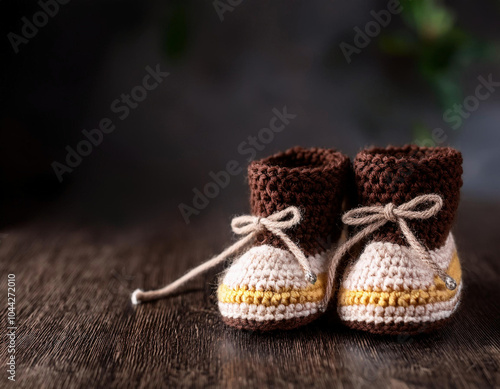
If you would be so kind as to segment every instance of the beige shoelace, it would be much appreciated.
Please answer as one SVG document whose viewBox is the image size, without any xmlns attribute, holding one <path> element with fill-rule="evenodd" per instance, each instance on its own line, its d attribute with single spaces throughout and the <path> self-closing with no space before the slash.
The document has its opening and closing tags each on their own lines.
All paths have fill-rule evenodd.
<svg viewBox="0 0 500 389">
<path fill-rule="evenodd" d="M 253 243 L 253 241 L 259 232 L 267 230 L 279 237 L 286 246 L 295 257 L 304 271 L 305 279 L 314 285 L 317 279 L 317 275 L 313 272 L 307 259 L 300 249 L 283 231 L 299 224 L 301 220 L 301 214 L 297 207 L 291 206 L 281 211 L 273 214 L 267 217 L 261 217 L 246 215 L 234 218 L 231 224 L 233 232 L 238 235 L 244 235 L 244 237 L 215 257 L 200 265 L 172 283 L 158 290 L 149 291 L 145 292 L 139 289 L 133 292 L 132 297 L 132 303 L 137 304 L 143 302 L 155 300 L 168 296 L 177 290 L 188 281 L 193 278 L 214 267 L 228 258 L 236 254 Z"/>
<path fill-rule="evenodd" d="M 349 211 L 343 215 L 342 220 L 348 226 L 366 226 L 337 249 L 330 264 L 325 294 L 319 309 L 325 311 L 332 295 L 336 268 L 341 258 L 356 244 L 369 236 L 389 222 L 397 223 L 411 248 L 416 252 L 418 257 L 443 280 L 448 289 L 453 290 L 457 287 L 456 281 L 443 270 L 439 266 L 432 258 L 428 251 L 417 239 L 408 226 L 406 219 L 413 220 L 423 220 L 436 216 L 443 206 L 443 200 L 439 195 L 433 194 L 419 196 L 408 202 L 396 207 L 393 203 L 382 206 L 361 207 Z M 137 304 L 162 298 L 170 295 L 191 279 L 214 267 L 252 244 L 254 239 L 258 233 L 266 229 L 281 239 L 300 264 L 304 272 L 306 280 L 312 284 L 316 282 L 317 276 L 311 269 L 309 262 L 301 250 L 283 231 L 299 224 L 301 220 L 301 214 L 297 207 L 292 206 L 265 218 L 248 215 L 238 217 L 233 219 L 231 224 L 233 232 L 244 237 L 215 257 L 195 268 L 174 282 L 160 289 L 146 292 L 138 289 L 132 293 L 132 303 Z M 431 204 L 428 208 L 418 211 L 418 207 L 426 205 Z"/>
</svg>

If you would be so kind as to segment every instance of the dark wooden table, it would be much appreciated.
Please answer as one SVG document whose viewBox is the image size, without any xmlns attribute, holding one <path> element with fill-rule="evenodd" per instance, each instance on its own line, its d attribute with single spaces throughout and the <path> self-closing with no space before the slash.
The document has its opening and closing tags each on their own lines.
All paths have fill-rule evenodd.
<svg viewBox="0 0 500 389">
<path fill-rule="evenodd" d="M 223 269 L 217 269 L 195 281 L 183 292 L 172 298 L 135 307 L 129 302 L 129 293 L 137 287 L 150 288 L 162 286 L 221 249 L 229 235 L 227 221 L 230 216 L 224 214 L 189 236 L 177 233 L 175 227 L 162 229 L 155 225 L 118 232 L 101 227 L 75 228 L 45 221 L 32 222 L 8 230 L 0 245 L 0 292 L 2 304 L 2 335 L 7 332 L 7 273 L 16 275 L 17 338 L 16 343 L 16 383 L 7 381 L 5 336 L 2 336 L 0 387 L 46 388 L 207 387 L 319 387 L 476 388 L 500 386 L 500 266 L 499 205 L 463 202 L 455 231 L 464 270 L 464 299 L 454 321 L 444 329 L 430 335 L 383 337 L 349 330 L 340 325 L 332 312 L 307 327 L 292 331 L 263 334 L 233 330 L 221 324 L 215 302 L 216 275 Z"/>
</svg>

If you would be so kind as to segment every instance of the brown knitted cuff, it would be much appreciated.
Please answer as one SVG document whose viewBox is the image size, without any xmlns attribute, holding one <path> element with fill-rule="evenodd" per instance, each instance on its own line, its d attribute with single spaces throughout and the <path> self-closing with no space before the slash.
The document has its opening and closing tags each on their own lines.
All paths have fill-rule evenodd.
<svg viewBox="0 0 500 389">
<path fill-rule="evenodd" d="M 440 247 L 444 244 L 449 233 L 458 207 L 460 189 L 462 185 L 462 156 L 460 152 L 448 147 L 425 148 L 412 145 L 407 145 L 400 148 L 390 146 L 386 148 L 373 148 L 361 151 L 354 160 L 354 167 L 359 203 L 364 206 L 381 205 L 393 202 L 396 206 L 409 201 L 419 195 L 434 193 L 441 195 L 444 201 L 443 207 L 436 217 L 428 220 L 408 221 L 408 224 L 417 237 L 430 250 Z M 393 223 L 388 223 L 373 235 L 374 240 L 379 241 L 390 242 L 401 245 L 408 245 L 397 227 Z"/>
<path fill-rule="evenodd" d="M 345 193 L 350 170 L 350 162 L 348 157 L 339 152 L 333 150 L 316 148 L 306 149 L 299 146 L 258 161 L 253 161 L 248 168 L 248 178 L 250 189 L 251 212 L 255 215 L 265 217 L 291 206 L 297 206 L 301 210 L 303 218 L 300 224 L 292 230 L 287 231 L 291 239 L 299 245 L 306 255 L 312 255 L 325 251 L 326 242 L 335 243 L 340 236 L 341 230 L 340 218 L 342 210 L 342 203 Z M 257 244 L 267 244 L 286 249 L 280 239 L 271 233 L 264 232 L 257 237 Z"/>
</svg>

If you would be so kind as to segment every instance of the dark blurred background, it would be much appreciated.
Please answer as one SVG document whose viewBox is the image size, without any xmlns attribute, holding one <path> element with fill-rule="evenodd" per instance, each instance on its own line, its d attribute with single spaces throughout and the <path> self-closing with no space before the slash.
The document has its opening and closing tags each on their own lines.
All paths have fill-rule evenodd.
<svg viewBox="0 0 500 389">
<path fill-rule="evenodd" d="M 252 153 L 242 153 L 238 146 L 269 125 L 275 109 L 297 115 L 267 144 L 258 144 L 256 159 L 295 145 L 335 147 L 353 156 L 364 146 L 422 142 L 427 145 L 450 145 L 461 149 L 465 157 L 463 198 L 481 202 L 495 201 L 500 194 L 497 169 L 500 165 L 500 87 L 491 86 L 487 97 L 475 98 L 480 76 L 500 83 L 499 28 L 500 2 L 496 0 L 461 1 L 403 0 L 399 5 L 401 12 L 390 14 L 391 21 L 378 23 L 374 13 L 387 16 L 391 1 L 246 1 L 232 0 L 200 1 L 78 0 L 0 1 L 1 48 L 0 143 L 0 224 L 3 228 L 39 217 L 67 219 L 75 223 L 100 223 L 117 226 L 161 220 L 186 226 L 178 204 L 193 206 L 194 189 L 202 190 L 213 179 L 209 173 L 226 169 L 227 161 L 236 160 L 244 169 Z M 224 210 L 226 217 L 249 210 L 244 170 L 197 214 L 189 218 L 192 226 Z M 56 177 L 54 162 L 66 165 L 68 146 L 74 150 L 85 137 L 83 131 L 96 129 L 103 118 L 110 118 L 115 128 L 74 167 Z M 140 89 L 148 68 L 170 73 L 153 90 Z M 126 118 L 122 95 L 134 90 L 139 100 Z M 450 114 L 456 105 L 470 107 Z M 348 61 L 343 52 L 353 49 Z M 361 29 L 365 36 L 356 38 Z"/>
</svg>

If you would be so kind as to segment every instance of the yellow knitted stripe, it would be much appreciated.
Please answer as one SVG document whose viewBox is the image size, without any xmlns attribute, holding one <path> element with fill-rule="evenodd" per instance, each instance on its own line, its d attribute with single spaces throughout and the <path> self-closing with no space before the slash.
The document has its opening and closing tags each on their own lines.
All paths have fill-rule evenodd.
<svg viewBox="0 0 500 389">
<path fill-rule="evenodd" d="M 400 306 L 407 307 L 411 305 L 422 305 L 451 300 L 458 290 L 458 285 L 461 281 L 461 268 L 459 259 L 456 252 L 451 260 L 447 273 L 457 281 L 457 288 L 454 290 L 447 289 L 444 283 L 437 275 L 434 280 L 434 284 L 427 290 L 420 289 L 407 291 L 384 291 L 379 290 L 373 291 L 354 291 L 343 289 L 340 290 L 338 302 L 340 306 L 357 305 L 367 305 L 371 304 L 383 307 L 392 306 Z"/>
<path fill-rule="evenodd" d="M 242 303 L 268 306 L 276 306 L 283 305 L 287 306 L 291 304 L 319 302 L 324 297 L 327 278 L 327 274 L 323 273 L 319 275 L 316 283 L 307 287 L 302 289 L 284 288 L 280 292 L 268 291 L 259 291 L 254 289 L 250 289 L 246 286 L 237 289 L 233 289 L 223 284 L 218 287 L 218 301 L 224 303 Z"/>
</svg>

